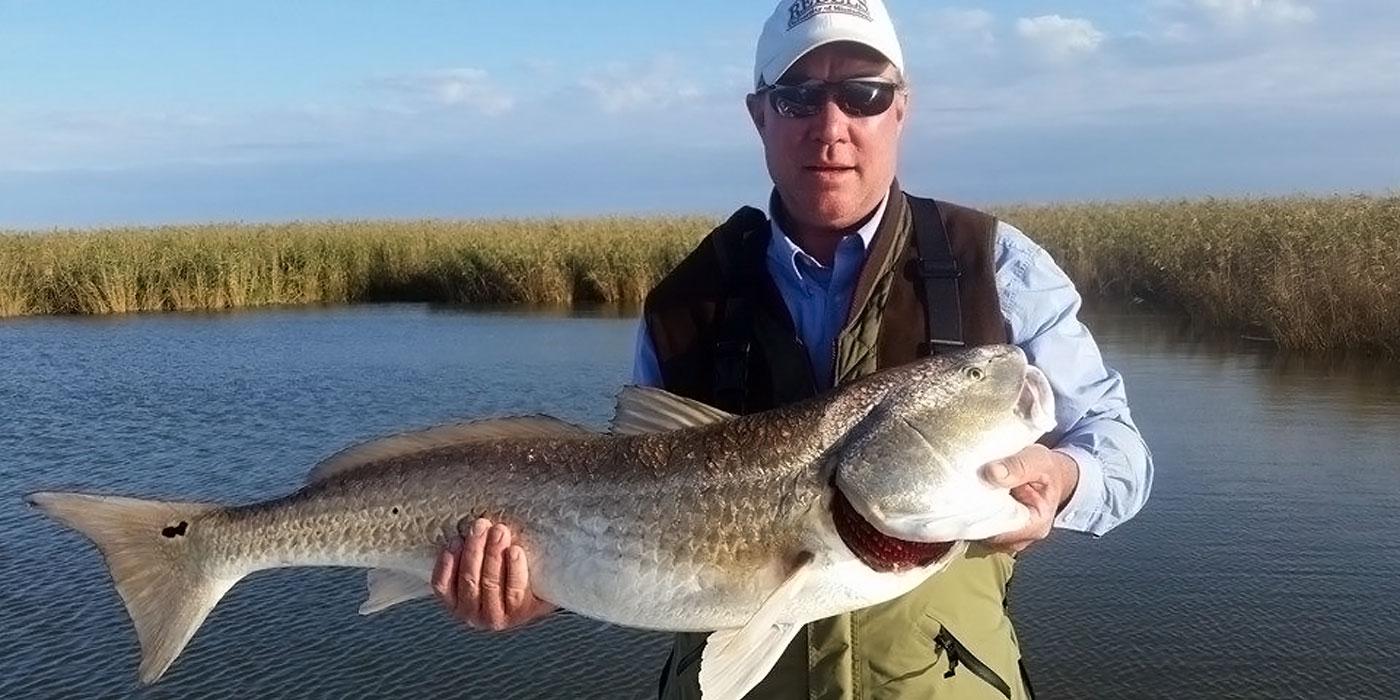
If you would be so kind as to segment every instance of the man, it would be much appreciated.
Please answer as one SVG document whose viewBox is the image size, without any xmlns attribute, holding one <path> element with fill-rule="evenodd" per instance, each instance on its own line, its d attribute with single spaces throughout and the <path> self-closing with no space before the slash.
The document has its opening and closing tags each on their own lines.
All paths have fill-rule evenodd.
<svg viewBox="0 0 1400 700">
<path fill-rule="evenodd" d="M 1080 297 L 1049 256 L 1017 229 L 975 210 L 909 197 L 895 178 L 898 147 L 910 103 L 901 48 L 881 0 L 783 0 L 765 26 L 756 50 L 755 87 L 746 104 L 762 143 L 774 187 L 766 212 L 743 208 L 717 229 L 648 295 L 638 339 L 635 379 L 738 412 L 763 410 L 958 343 L 1015 342 L 1047 374 L 1055 391 L 1057 426 L 1044 442 L 982 469 L 986 480 L 1008 487 L 1034 516 L 1025 528 L 979 543 L 920 588 L 894 601 L 808 625 L 749 698 L 1021 698 L 1032 696 L 1005 601 L 1016 553 L 1058 528 L 1101 535 L 1135 515 L 1151 491 L 1152 459 L 1131 419 L 1120 375 L 1105 367 L 1092 337 L 1076 317 Z M 546 615 L 553 607 L 532 597 L 522 552 L 503 528 L 480 521 L 440 559 L 434 582 L 441 598 L 473 626 L 502 630 Z M 698 698 L 696 676 L 704 635 L 679 635 L 660 682 L 662 698 Z"/>
</svg>

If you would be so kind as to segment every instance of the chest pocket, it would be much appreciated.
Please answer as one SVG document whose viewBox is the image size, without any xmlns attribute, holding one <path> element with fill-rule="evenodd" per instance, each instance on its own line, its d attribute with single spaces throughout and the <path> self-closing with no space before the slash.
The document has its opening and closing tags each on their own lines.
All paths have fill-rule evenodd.
<svg viewBox="0 0 1400 700">
<path fill-rule="evenodd" d="M 970 637 L 961 639 L 954 629 L 928 613 L 915 613 L 913 626 L 906 624 L 901 634 L 877 641 L 881 634 L 878 628 L 867 628 L 861 650 L 870 667 L 862 697 L 868 700 L 906 700 L 910 698 L 968 700 L 1026 700 L 1028 691 L 1017 692 L 1014 688 L 1021 687 L 1017 663 L 995 646 L 975 645 Z"/>
<path fill-rule="evenodd" d="M 855 640 L 858 654 L 867 665 L 862 696 L 865 700 L 952 699 L 961 700 L 1024 700 L 1033 697 L 1022 672 L 1020 649 L 1005 608 L 1005 592 L 1014 564 L 1011 557 L 979 548 L 902 598 L 860 611 L 861 629 Z"/>
</svg>

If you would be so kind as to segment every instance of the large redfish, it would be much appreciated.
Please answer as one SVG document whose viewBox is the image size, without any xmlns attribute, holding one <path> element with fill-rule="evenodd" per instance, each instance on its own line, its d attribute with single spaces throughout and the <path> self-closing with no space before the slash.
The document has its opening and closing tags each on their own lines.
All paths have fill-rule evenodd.
<svg viewBox="0 0 1400 700">
<path fill-rule="evenodd" d="M 539 597 L 576 613 L 623 626 L 668 631 L 712 631 L 701 660 L 700 679 L 707 700 L 737 699 L 761 680 L 803 624 L 901 596 L 960 556 L 967 542 L 1019 528 L 1029 514 L 1006 490 L 989 487 L 977 475 L 981 464 L 1018 452 L 1053 426 L 1052 394 L 1045 378 L 1015 346 L 990 346 L 932 357 L 851 382 L 818 397 L 762 413 L 734 416 L 660 390 L 630 387 L 621 391 L 611 429 L 603 434 L 545 416 L 490 419 L 398 435 L 348 448 L 316 466 L 305 486 L 281 498 L 239 506 L 47 492 L 29 495 L 29 502 L 90 538 L 102 553 L 142 645 L 141 677 L 147 684 L 161 678 L 226 591 L 251 572 L 281 566 L 369 567 L 367 613 L 431 593 L 427 582 L 436 556 L 460 520 L 483 515 L 509 526 L 528 554 L 531 581 Z"/>
</svg>

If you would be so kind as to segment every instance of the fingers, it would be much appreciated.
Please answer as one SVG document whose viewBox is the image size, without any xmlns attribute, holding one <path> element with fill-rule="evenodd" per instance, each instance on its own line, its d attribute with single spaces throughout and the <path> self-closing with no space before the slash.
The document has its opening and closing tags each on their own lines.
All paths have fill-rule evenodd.
<svg viewBox="0 0 1400 700">
<path fill-rule="evenodd" d="M 983 480 L 993 486 L 1003 488 L 1014 488 L 1030 482 L 1036 475 L 1031 474 L 1026 459 L 1022 459 L 1022 452 L 984 465 L 980 470 Z"/>
<path fill-rule="evenodd" d="M 526 613 L 533 596 L 530 589 L 528 567 L 525 562 L 523 549 L 518 546 L 511 546 L 506 552 L 504 591 L 503 598 L 506 614 L 509 618 L 517 619 Z"/>
<path fill-rule="evenodd" d="M 448 608 L 455 611 L 457 602 L 456 574 L 459 558 L 463 543 L 461 538 L 454 536 L 448 540 L 448 544 L 437 558 L 431 578 L 431 585 L 438 598 L 444 602 Z"/>
<path fill-rule="evenodd" d="M 507 625 L 503 586 L 504 552 L 510 545 L 511 536 L 508 528 L 502 525 L 489 526 L 484 549 L 484 555 L 480 565 L 479 590 L 477 597 L 476 624 L 497 631 L 505 629 Z"/>
<path fill-rule="evenodd" d="M 1003 488 L 1013 488 L 1029 483 L 1047 480 L 1049 450 L 1039 445 L 1031 445 L 1008 457 L 983 465 L 979 471 L 981 478 L 990 485 Z"/>
<path fill-rule="evenodd" d="M 479 611 L 481 592 L 481 581 L 485 574 L 483 564 L 486 554 L 486 533 L 491 525 L 488 520 L 477 518 L 463 534 L 463 541 L 459 564 L 455 572 L 455 586 L 457 593 L 453 612 L 475 626 L 480 625 Z"/>
<path fill-rule="evenodd" d="M 1018 484 L 1012 483 L 1010 469 L 1007 463 L 1011 458 L 1006 459 L 989 463 L 983 466 L 980 471 L 982 479 L 990 485 L 998 487 L 1010 488 Z"/>
<path fill-rule="evenodd" d="M 465 519 L 458 527 L 460 535 L 450 536 L 445 550 L 436 560 L 431 580 L 434 591 L 454 615 L 473 627 L 498 631 L 519 625 L 543 616 L 554 610 L 553 606 L 537 598 L 531 589 L 528 566 L 523 548 L 513 544 L 509 527 L 479 517 L 467 528 Z"/>
<path fill-rule="evenodd" d="M 1046 511 L 1047 501 L 1045 491 L 1046 485 L 1032 482 L 1016 486 L 1010 490 L 1010 495 L 1031 510 L 1033 519 L 1038 518 Z"/>
<path fill-rule="evenodd" d="M 433 590 L 453 614 L 473 626 L 481 626 L 480 614 L 481 582 L 483 571 L 483 563 L 486 557 L 486 534 L 491 524 L 483 519 L 477 519 L 468 527 L 462 527 L 466 522 L 458 523 L 457 534 L 448 536 L 447 546 L 436 560 L 431 580 Z"/>
<path fill-rule="evenodd" d="M 1029 483 L 1012 488 L 1010 494 L 1019 502 L 1026 506 L 1030 513 L 1030 521 L 1025 527 L 986 539 L 985 543 L 994 549 L 1015 553 L 1022 551 L 1032 544 L 1045 538 L 1049 535 L 1053 521 L 1055 510 L 1046 494 L 1047 485 L 1039 483 Z"/>
</svg>

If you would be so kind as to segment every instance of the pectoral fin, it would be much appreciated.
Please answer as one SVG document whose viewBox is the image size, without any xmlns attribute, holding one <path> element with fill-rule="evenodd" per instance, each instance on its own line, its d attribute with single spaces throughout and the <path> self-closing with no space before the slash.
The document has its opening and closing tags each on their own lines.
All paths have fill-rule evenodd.
<svg viewBox="0 0 1400 700">
<path fill-rule="evenodd" d="M 699 679 L 703 700 L 738 700 L 762 681 L 800 629 L 800 624 L 780 620 L 781 616 L 800 593 L 811 568 L 812 554 L 804 551 L 785 581 L 767 598 L 753 617 L 742 628 L 717 631 L 711 634 L 702 653 Z"/>
<path fill-rule="evenodd" d="M 391 569 L 372 569 L 367 574 L 367 584 L 369 595 L 359 609 L 360 615 L 370 615 L 402 602 L 431 596 L 433 592 L 429 581 L 417 574 Z"/>
</svg>

